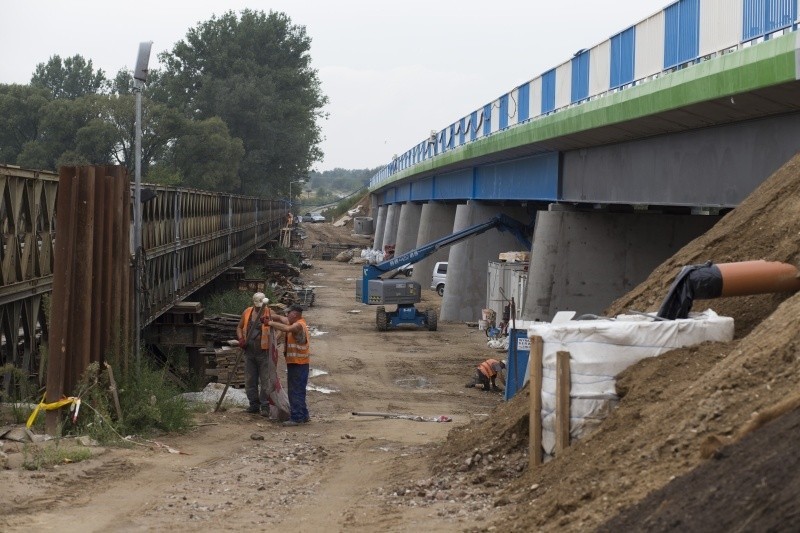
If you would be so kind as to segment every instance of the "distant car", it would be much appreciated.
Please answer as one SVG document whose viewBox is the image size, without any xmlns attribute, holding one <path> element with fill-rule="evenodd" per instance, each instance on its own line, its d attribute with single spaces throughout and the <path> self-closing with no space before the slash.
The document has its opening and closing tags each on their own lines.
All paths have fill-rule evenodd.
<svg viewBox="0 0 800 533">
<path fill-rule="evenodd" d="M 316 213 L 317 214 L 307 213 L 302 216 L 302 222 L 313 222 L 311 223 L 325 222 L 326 218 L 320 214 Z"/>
<path fill-rule="evenodd" d="M 437 262 L 433 269 L 432 276 L 431 289 L 436 291 L 439 296 L 443 296 L 447 274 L 448 262 Z"/>
</svg>

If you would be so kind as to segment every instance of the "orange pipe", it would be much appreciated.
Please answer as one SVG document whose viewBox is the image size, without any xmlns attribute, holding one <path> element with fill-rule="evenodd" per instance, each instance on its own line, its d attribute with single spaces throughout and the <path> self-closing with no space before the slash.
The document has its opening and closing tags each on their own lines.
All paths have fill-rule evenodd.
<svg viewBox="0 0 800 533">
<path fill-rule="evenodd" d="M 721 297 L 740 296 L 769 293 L 796 291 L 800 290 L 800 273 L 794 265 L 778 262 L 770 262 L 761 260 L 730 263 L 718 263 L 714 265 L 719 268 L 722 278 L 722 286 Z"/>
</svg>

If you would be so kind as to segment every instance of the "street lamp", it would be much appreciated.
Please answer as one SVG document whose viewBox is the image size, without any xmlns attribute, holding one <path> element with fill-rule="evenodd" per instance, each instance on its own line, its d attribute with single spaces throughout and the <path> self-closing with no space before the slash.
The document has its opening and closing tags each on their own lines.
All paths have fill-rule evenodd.
<svg viewBox="0 0 800 533">
<path fill-rule="evenodd" d="M 136 67 L 133 74 L 133 89 L 136 95 L 135 160 L 134 205 L 134 277 L 135 353 L 137 369 L 140 365 L 141 339 L 141 278 L 143 270 L 141 263 L 142 257 L 142 216 L 141 193 L 141 145 L 142 127 L 141 123 L 142 107 L 142 90 L 147 80 L 149 59 L 152 45 L 152 41 L 140 42 L 136 63 Z"/>
<path fill-rule="evenodd" d="M 291 210 L 293 202 L 292 201 L 292 184 L 299 183 L 305 183 L 305 180 L 298 180 L 294 181 L 290 181 L 289 186 L 289 200 L 290 210 Z"/>
</svg>

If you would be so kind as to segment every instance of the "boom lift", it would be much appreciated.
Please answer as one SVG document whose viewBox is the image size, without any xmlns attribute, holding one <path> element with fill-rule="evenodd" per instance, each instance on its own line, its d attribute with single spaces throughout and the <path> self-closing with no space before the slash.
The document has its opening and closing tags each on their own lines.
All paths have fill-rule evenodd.
<svg viewBox="0 0 800 533">
<path fill-rule="evenodd" d="M 497 214 L 486 222 L 475 225 L 433 241 L 399 256 L 375 265 L 366 264 L 363 268 L 363 278 L 356 284 L 356 299 L 362 303 L 379 306 L 376 312 L 376 323 L 378 331 L 383 331 L 403 325 L 414 325 L 436 331 L 438 318 L 434 310 L 420 311 L 413 305 L 421 301 L 421 285 L 416 281 L 393 279 L 397 272 L 385 279 L 381 279 L 382 275 L 390 273 L 407 264 L 413 264 L 426 258 L 441 248 L 475 236 L 496 227 L 499 231 L 510 231 L 527 250 L 532 249 L 528 236 L 532 230 L 532 224 L 528 226 L 503 214 Z M 397 304 L 396 311 L 386 311 L 385 304 Z"/>
</svg>

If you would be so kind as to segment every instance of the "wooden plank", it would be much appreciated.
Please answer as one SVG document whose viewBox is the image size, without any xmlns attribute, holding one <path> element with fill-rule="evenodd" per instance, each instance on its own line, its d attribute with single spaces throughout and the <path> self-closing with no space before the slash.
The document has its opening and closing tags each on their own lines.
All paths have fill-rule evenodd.
<svg viewBox="0 0 800 533">
<path fill-rule="evenodd" d="M 563 351 L 557 351 L 556 411 L 555 426 L 556 435 L 555 454 L 557 455 L 570 445 L 570 391 L 571 387 L 570 368 L 570 356 L 569 352 Z"/>
<path fill-rule="evenodd" d="M 542 456 L 543 449 L 542 444 L 542 423 L 541 419 L 542 401 L 541 397 L 542 387 L 542 375 L 543 341 L 542 337 L 535 336 L 530 339 L 530 383 L 529 387 L 530 397 L 529 436 L 529 469 L 532 469 L 542 464 L 543 457 Z"/>
</svg>

